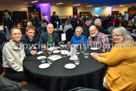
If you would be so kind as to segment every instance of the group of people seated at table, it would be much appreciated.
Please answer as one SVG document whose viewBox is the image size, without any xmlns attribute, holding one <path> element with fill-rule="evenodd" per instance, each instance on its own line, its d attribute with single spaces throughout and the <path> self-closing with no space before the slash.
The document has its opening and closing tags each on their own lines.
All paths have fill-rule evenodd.
<svg viewBox="0 0 136 91">
<path fill-rule="evenodd" d="M 95 25 L 91 25 L 89 28 L 90 37 L 86 37 L 82 32 L 84 31 L 82 27 L 78 26 L 75 30 L 75 34 L 71 39 L 70 44 L 80 44 L 82 39 L 83 39 L 85 44 L 90 45 L 92 46 L 90 47 L 97 47 L 103 52 L 107 52 L 105 53 L 100 53 L 102 54 L 97 53 L 93 53 L 92 56 L 95 59 L 109 66 L 106 74 L 104 78 L 104 87 L 110 90 L 117 91 L 121 91 L 119 90 L 126 91 L 132 91 L 136 90 L 136 80 L 135 82 L 136 76 L 136 70 L 135 72 L 136 64 L 136 47 L 134 43 L 134 41 L 130 35 L 128 34 L 126 29 L 122 27 L 115 28 L 112 33 L 113 41 L 113 45 L 114 45 L 110 51 L 110 45 L 108 37 L 103 33 L 99 32 L 99 31 Z M 36 53 L 42 49 L 38 46 L 43 44 L 53 46 L 51 45 L 59 46 L 60 41 L 58 37 L 57 33 L 53 32 L 54 28 L 53 24 L 49 23 L 47 26 L 47 32 L 41 34 L 39 42 L 35 39 L 35 27 L 31 26 L 27 27 L 26 30 L 26 34 L 22 35 L 21 31 L 18 27 L 13 27 L 10 32 L 10 37 L 11 37 L 10 41 L 5 44 L 3 48 L 3 67 L 5 67 L 5 72 L 7 77 L 12 79 L 15 80 L 21 80 L 28 81 L 28 80 L 24 72 L 23 65 L 23 61 L 26 56 L 32 56 L 38 54 Z"/>
</svg>

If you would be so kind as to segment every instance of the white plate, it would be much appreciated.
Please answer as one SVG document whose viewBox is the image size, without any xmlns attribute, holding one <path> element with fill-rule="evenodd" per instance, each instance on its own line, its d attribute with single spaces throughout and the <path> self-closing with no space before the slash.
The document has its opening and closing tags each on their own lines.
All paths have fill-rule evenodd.
<svg viewBox="0 0 136 91">
<path fill-rule="evenodd" d="M 76 65 L 72 63 L 69 63 L 64 66 L 64 67 L 68 69 L 72 69 L 76 67 Z"/>
<path fill-rule="evenodd" d="M 47 63 L 43 63 L 45 64 L 40 64 L 39 67 L 40 68 L 42 69 L 47 68 L 51 65 Z"/>
<path fill-rule="evenodd" d="M 49 47 L 51 48 L 47 48 L 47 50 L 52 51 L 56 48 L 53 47 Z"/>
<path fill-rule="evenodd" d="M 53 53 L 59 53 L 61 51 L 59 50 L 54 50 Z"/>
<path fill-rule="evenodd" d="M 98 50 L 98 48 L 89 48 L 92 50 Z"/>
<path fill-rule="evenodd" d="M 68 50 L 61 50 L 61 54 L 67 54 L 68 52 Z"/>
<path fill-rule="evenodd" d="M 41 51 L 37 52 L 37 54 L 42 54 L 43 52 L 44 51 Z"/>
<path fill-rule="evenodd" d="M 38 60 L 42 59 L 46 59 L 46 56 L 41 56 L 37 57 Z"/>
</svg>

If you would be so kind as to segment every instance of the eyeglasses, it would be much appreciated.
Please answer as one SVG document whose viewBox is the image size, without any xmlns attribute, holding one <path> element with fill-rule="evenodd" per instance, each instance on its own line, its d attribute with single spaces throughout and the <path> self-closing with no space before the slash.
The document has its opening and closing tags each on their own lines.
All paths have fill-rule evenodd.
<svg viewBox="0 0 136 91">
<path fill-rule="evenodd" d="M 112 37 L 116 37 L 114 36 L 119 37 L 123 35 L 121 35 L 112 35 Z"/>
<path fill-rule="evenodd" d="M 81 33 L 83 31 L 76 31 L 77 33 Z"/>
<path fill-rule="evenodd" d="M 91 32 L 94 32 L 96 29 L 92 30 L 88 30 Z"/>
</svg>

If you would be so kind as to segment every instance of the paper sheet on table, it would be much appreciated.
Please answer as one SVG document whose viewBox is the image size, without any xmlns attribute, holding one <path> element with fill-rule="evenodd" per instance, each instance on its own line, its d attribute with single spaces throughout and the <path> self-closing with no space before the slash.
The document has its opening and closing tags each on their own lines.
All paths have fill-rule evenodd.
<svg viewBox="0 0 136 91">
<path fill-rule="evenodd" d="M 60 55 L 53 55 L 47 58 L 51 60 L 54 61 L 55 61 L 62 58 Z"/>
</svg>

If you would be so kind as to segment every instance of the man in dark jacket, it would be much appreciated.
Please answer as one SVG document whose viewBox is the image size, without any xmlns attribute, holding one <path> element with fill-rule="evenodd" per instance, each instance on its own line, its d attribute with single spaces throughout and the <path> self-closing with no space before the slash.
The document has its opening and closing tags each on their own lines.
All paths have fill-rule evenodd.
<svg viewBox="0 0 136 91">
<path fill-rule="evenodd" d="M 58 46 L 59 44 L 59 38 L 57 33 L 53 32 L 54 29 L 53 24 L 49 23 L 47 26 L 47 32 L 46 32 L 42 34 L 41 33 L 40 40 L 40 44 L 44 45 L 42 44 L 44 44 L 48 46 L 53 46 L 54 45 Z"/>
<path fill-rule="evenodd" d="M 4 10 L 4 14 L 3 19 L 4 26 L 8 26 L 6 27 L 10 30 L 13 26 L 14 23 L 13 18 L 10 14 L 9 16 L 9 11 L 8 10 Z"/>
<path fill-rule="evenodd" d="M 34 12 L 31 13 L 32 19 L 31 18 L 32 25 L 36 28 L 35 31 L 35 36 L 38 40 L 40 35 L 39 32 L 38 28 L 39 26 L 39 22 L 38 18 Z"/>
<path fill-rule="evenodd" d="M 34 12 L 31 13 L 32 18 L 31 21 L 33 26 L 37 28 L 38 28 L 39 24 L 39 21 Z"/>
<path fill-rule="evenodd" d="M 59 23 L 59 18 L 56 14 L 56 12 L 53 12 L 53 15 L 51 17 L 51 22 L 54 26 L 55 29 Z"/>
<path fill-rule="evenodd" d="M 83 33 L 86 37 L 87 39 L 90 35 L 89 28 L 91 25 L 92 20 L 90 19 L 88 19 L 86 20 L 84 25 L 82 25 L 83 31 Z"/>
<path fill-rule="evenodd" d="M 96 19 L 95 19 L 94 23 L 97 28 L 99 32 L 106 34 L 108 34 L 108 30 L 107 32 L 102 26 L 102 23 L 100 19 L 98 18 Z"/>
<path fill-rule="evenodd" d="M 26 34 L 24 34 L 21 40 L 23 42 L 26 55 L 27 56 L 35 55 L 40 49 L 40 46 L 39 48 L 38 43 L 36 39 L 34 38 L 35 34 L 35 27 L 31 26 L 30 26 L 26 28 Z"/>
</svg>

